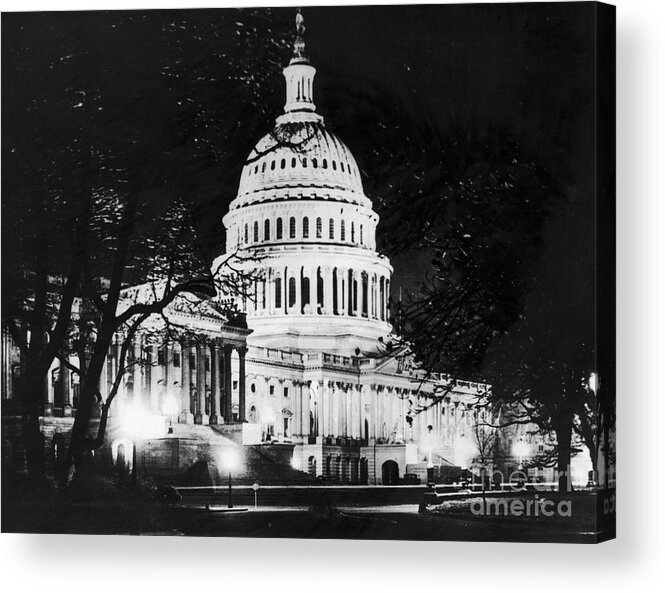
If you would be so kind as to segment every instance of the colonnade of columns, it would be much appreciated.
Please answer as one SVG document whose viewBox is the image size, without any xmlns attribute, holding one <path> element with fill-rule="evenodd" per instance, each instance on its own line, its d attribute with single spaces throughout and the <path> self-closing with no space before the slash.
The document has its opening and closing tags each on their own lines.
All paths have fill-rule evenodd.
<svg viewBox="0 0 665 593">
<path fill-rule="evenodd" d="M 253 285 L 250 289 L 250 303 L 246 303 L 245 307 L 250 315 L 297 314 L 317 314 L 361 317 L 383 321 L 389 321 L 390 279 L 386 276 L 367 272 L 361 269 L 338 266 L 306 266 L 290 267 L 286 266 L 282 269 L 269 268 L 265 269 L 263 278 L 254 280 Z"/>
<path fill-rule="evenodd" d="M 428 426 L 432 426 L 435 437 L 440 441 L 446 441 L 451 429 L 457 430 L 464 405 L 447 397 L 434 401 L 431 396 L 417 393 L 411 389 L 375 384 L 365 386 L 342 381 L 326 380 L 305 381 L 280 379 L 277 383 L 280 394 L 274 401 L 268 394 L 271 378 L 252 376 L 251 381 L 265 379 L 267 385 L 253 400 L 253 408 L 258 407 L 250 421 L 266 424 L 265 407 L 272 407 L 275 415 L 270 421 L 276 427 L 272 435 L 308 439 L 345 438 L 357 439 L 367 442 L 375 438 L 378 442 L 420 442 L 428 434 Z M 284 413 L 290 415 L 289 434 L 284 433 L 282 422 Z M 289 398 L 284 398 L 283 393 L 285 384 L 289 389 Z"/>
<path fill-rule="evenodd" d="M 224 343 L 220 340 L 199 338 L 194 341 L 167 342 L 158 345 L 145 341 L 144 336 L 136 335 L 125 362 L 125 371 L 118 397 L 126 403 L 135 402 L 155 413 L 163 413 L 167 397 L 175 398 L 178 411 L 178 421 L 182 423 L 213 424 L 246 421 L 245 388 L 244 380 L 246 348 Z M 102 397 L 109 393 L 118 374 L 123 339 L 119 336 L 114 342 L 105 363 L 104 373 L 106 380 L 101 384 Z M 233 414 L 232 354 L 234 349 L 238 354 L 238 412 L 236 419 Z"/>
</svg>

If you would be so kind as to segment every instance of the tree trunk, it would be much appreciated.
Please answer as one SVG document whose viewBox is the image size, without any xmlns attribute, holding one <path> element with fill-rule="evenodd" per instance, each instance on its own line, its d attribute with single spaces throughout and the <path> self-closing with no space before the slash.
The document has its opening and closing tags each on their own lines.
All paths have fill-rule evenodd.
<svg viewBox="0 0 665 593">
<path fill-rule="evenodd" d="M 107 421 L 108 405 L 102 405 L 102 414 L 97 436 L 93 438 L 89 437 L 90 421 L 97 402 L 98 387 L 102 372 L 105 355 L 101 355 L 100 352 L 106 352 L 106 348 L 100 348 L 93 356 L 88 367 L 88 370 L 82 383 L 79 400 L 79 404 L 77 408 L 67 458 L 67 475 L 73 470 L 77 472 L 81 469 L 87 452 L 99 447 L 103 442 Z"/>
<path fill-rule="evenodd" d="M 31 396 L 26 398 L 23 404 L 22 423 L 22 429 L 25 452 L 26 463 L 28 472 L 31 477 L 43 477 L 45 470 L 44 437 L 41 431 L 40 422 L 40 406 Z"/>
<path fill-rule="evenodd" d="M 41 431 L 40 420 L 40 414 L 43 395 L 43 383 L 44 377 L 42 373 L 38 372 L 38 368 L 34 368 L 26 364 L 23 369 L 22 390 L 21 396 L 22 400 L 22 429 L 27 469 L 30 476 L 35 477 L 43 477 L 45 470 L 44 437 Z"/>
<path fill-rule="evenodd" d="M 71 437 L 67 459 L 67 469 L 68 473 L 73 468 L 77 473 L 81 469 L 86 452 L 91 449 L 92 441 L 88 435 L 92 413 L 96 403 L 95 395 L 96 391 L 91 389 L 90 382 L 86 380 L 83 385 L 80 393 L 79 404 L 77 408 L 73 427 Z"/>
<path fill-rule="evenodd" d="M 571 444 L 573 427 L 572 422 L 564 422 L 554 428 L 557 440 L 557 460 L 558 492 L 569 492 L 572 488 L 572 482 L 570 474 L 571 448 Z"/>
<path fill-rule="evenodd" d="M 610 441 L 610 426 L 608 421 L 606 418 L 603 425 L 603 445 L 602 452 L 603 450 L 604 473 L 604 486 L 607 491 L 610 486 L 610 479 L 611 455 L 612 451 Z"/>
</svg>

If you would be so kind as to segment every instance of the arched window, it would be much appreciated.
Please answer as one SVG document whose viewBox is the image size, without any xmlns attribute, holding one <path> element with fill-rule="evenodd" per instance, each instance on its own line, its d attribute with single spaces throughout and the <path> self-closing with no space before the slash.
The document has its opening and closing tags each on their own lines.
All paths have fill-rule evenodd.
<svg viewBox="0 0 665 593">
<path fill-rule="evenodd" d="M 275 168 L 275 160 L 271 161 L 271 170 L 274 170 Z"/>
<path fill-rule="evenodd" d="M 286 160 L 283 158 L 282 157 L 280 164 L 281 169 L 285 169 L 286 165 Z"/>
<path fill-rule="evenodd" d="M 317 158 L 313 158 L 312 160 L 312 164 L 313 168 L 317 168 L 318 167 L 318 163 Z"/>
<path fill-rule="evenodd" d="M 327 164 L 327 159 L 324 158 L 322 162 L 322 167 L 325 169 L 327 169 L 328 163 Z"/>
<path fill-rule="evenodd" d="M 253 231 L 253 240 L 255 243 L 259 241 L 259 229 L 258 222 L 256 221 L 254 222 Z"/>
<path fill-rule="evenodd" d="M 304 217 L 303 220 L 303 238 L 309 238 L 309 221 L 308 217 Z"/>
<path fill-rule="evenodd" d="M 337 171 L 337 166 L 336 161 L 333 160 L 332 162 L 332 166 L 333 170 Z"/>
<path fill-rule="evenodd" d="M 305 308 L 310 302 L 310 280 L 307 276 L 301 275 L 301 304 L 302 306 L 301 313 L 305 313 Z"/>
<path fill-rule="evenodd" d="M 258 165 L 256 165 L 254 169 L 254 174 L 257 174 L 258 172 Z"/>
<path fill-rule="evenodd" d="M 264 224 L 264 241 L 269 241 L 270 239 L 270 223 L 269 219 L 265 219 Z"/>
<path fill-rule="evenodd" d="M 249 236 L 248 225 L 249 224 L 245 223 L 244 228 L 244 242 L 247 243 L 249 242 Z"/>
<path fill-rule="evenodd" d="M 277 277 L 275 280 L 275 308 L 279 309 L 282 305 L 281 301 L 282 293 L 282 287 L 281 278 Z"/>
<path fill-rule="evenodd" d="M 360 244 L 363 245 L 363 226 L 361 223 L 360 228 Z"/>
<path fill-rule="evenodd" d="M 322 219 L 319 217 L 317 217 L 316 222 L 316 238 L 322 238 Z"/>
<path fill-rule="evenodd" d="M 255 406 L 253 405 L 252 405 L 249 412 L 249 416 L 248 420 L 250 424 L 251 423 L 254 424 L 258 422 L 258 414 Z"/>
<path fill-rule="evenodd" d="M 302 165 L 305 169 L 307 166 L 307 158 L 303 158 L 302 163 Z"/>
<path fill-rule="evenodd" d="M 344 172 L 345 170 L 344 163 L 342 162 L 340 163 L 341 171 Z"/>
<path fill-rule="evenodd" d="M 294 277 L 290 277 L 288 285 L 289 286 L 288 303 L 288 307 L 294 307 L 296 300 L 296 282 Z"/>
<path fill-rule="evenodd" d="M 329 220 L 329 239 L 333 240 L 334 238 L 334 231 L 335 229 L 334 220 L 335 219 L 331 218 Z"/>
<path fill-rule="evenodd" d="M 294 157 L 292 157 L 291 162 L 291 168 L 295 168 L 296 166 L 296 158 Z"/>
<path fill-rule="evenodd" d="M 351 231 L 351 242 L 354 243 L 355 243 L 355 224 L 352 220 Z"/>
<path fill-rule="evenodd" d="M 280 240 L 282 237 L 283 230 L 282 225 L 282 219 L 283 218 L 279 217 L 276 222 L 276 239 Z"/>
<path fill-rule="evenodd" d="M 266 169 L 266 162 L 264 161 L 262 165 L 262 173 L 264 173 Z"/>
<path fill-rule="evenodd" d="M 324 304 L 324 282 L 322 273 L 321 268 L 317 268 L 317 312 L 323 312 Z"/>
<path fill-rule="evenodd" d="M 296 221 L 295 217 L 291 217 L 289 221 L 289 238 L 293 240 L 296 236 Z"/>
<path fill-rule="evenodd" d="M 384 277 L 382 276 L 379 280 L 379 298 L 380 318 L 382 321 L 385 320 L 385 290 Z"/>
<path fill-rule="evenodd" d="M 345 222 L 343 219 L 341 222 L 341 241 L 345 241 Z"/>
</svg>

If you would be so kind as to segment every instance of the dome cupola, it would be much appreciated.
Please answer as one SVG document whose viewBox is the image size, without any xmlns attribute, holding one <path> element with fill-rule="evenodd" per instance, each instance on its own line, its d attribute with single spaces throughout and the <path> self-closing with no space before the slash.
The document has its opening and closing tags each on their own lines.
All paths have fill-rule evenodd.
<svg viewBox="0 0 665 593">
<path fill-rule="evenodd" d="M 392 269 L 388 259 L 376 251 L 375 234 L 379 218 L 364 192 L 357 163 L 347 146 L 325 126 L 324 119 L 315 111 L 313 82 L 317 71 L 310 63 L 305 51 L 303 17 L 298 11 L 293 56 L 283 72 L 286 84 L 285 112 L 277 118 L 273 129 L 258 142 L 246 160 L 241 176 L 238 192 L 223 220 L 227 232 L 226 255 L 238 253 L 244 263 L 239 264 L 255 277 L 241 306 L 247 313 L 248 326 L 254 331 L 249 341 L 284 349 L 353 353 L 375 349 L 379 338 L 390 333 L 388 304 Z"/>
</svg>

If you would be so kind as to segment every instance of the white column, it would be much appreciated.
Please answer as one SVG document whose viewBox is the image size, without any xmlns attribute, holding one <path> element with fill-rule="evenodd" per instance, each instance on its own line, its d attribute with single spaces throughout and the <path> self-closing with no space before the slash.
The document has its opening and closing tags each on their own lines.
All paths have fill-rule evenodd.
<svg viewBox="0 0 665 593">
<path fill-rule="evenodd" d="M 322 383 L 318 382 L 313 382 L 316 386 L 315 397 L 316 395 L 317 423 L 317 431 L 318 437 L 322 438 L 327 435 L 325 435 L 325 414 L 323 392 L 323 387 Z"/>
<path fill-rule="evenodd" d="M 300 268 L 296 268 L 296 272 L 294 276 L 295 278 L 295 288 L 296 292 L 295 297 L 295 308 L 296 314 L 300 314 L 302 305 L 301 292 L 301 275 Z"/>
<path fill-rule="evenodd" d="M 376 427 L 378 419 L 377 398 L 377 393 L 378 385 L 372 385 L 370 394 L 371 396 L 371 417 L 372 421 L 368 423 L 369 425 L 369 435 L 368 435 L 370 439 L 375 438 L 377 433 Z"/>
<path fill-rule="evenodd" d="M 300 437 L 302 433 L 302 415 L 300 410 L 301 402 L 296 391 L 297 381 L 292 381 L 289 385 L 289 392 L 292 403 L 292 412 L 293 414 L 291 420 L 291 436 L 296 437 Z M 284 398 L 283 399 L 286 408 L 288 405 L 288 399 Z"/>
<path fill-rule="evenodd" d="M 345 394 L 345 385 L 341 383 L 335 383 L 338 393 L 337 404 L 337 408 L 336 412 L 338 416 L 338 436 L 346 436 L 346 418 L 345 407 L 346 403 Z"/>
<path fill-rule="evenodd" d="M 332 389 L 330 390 L 331 408 L 332 411 L 331 416 L 331 434 L 334 436 L 338 436 L 339 432 L 339 420 L 338 405 L 339 395 L 337 385 L 337 383 L 333 383 Z"/>
<path fill-rule="evenodd" d="M 322 271 L 323 276 L 324 290 L 324 305 L 323 312 L 329 315 L 333 313 L 333 282 L 332 267 L 325 267 Z"/>
<path fill-rule="evenodd" d="M 355 415 L 355 405 L 356 387 L 355 385 L 351 385 L 347 393 L 347 400 L 346 404 L 347 414 L 347 436 L 351 437 L 355 437 L 355 426 L 356 422 Z"/>
<path fill-rule="evenodd" d="M 364 414 L 363 395 L 363 390 L 362 385 L 358 391 L 357 404 L 357 421 L 356 423 L 357 433 L 356 437 L 361 438 L 364 436 L 364 423 L 363 418 Z"/>
<path fill-rule="evenodd" d="M 390 282 L 386 279 L 385 299 L 386 301 L 386 321 L 390 321 L 389 308 Z"/>
<path fill-rule="evenodd" d="M 265 268 L 266 288 L 266 310 L 268 314 L 272 314 L 274 311 L 274 276 L 272 272 L 272 268 Z"/>
<path fill-rule="evenodd" d="M 132 346 L 133 350 L 133 403 L 141 405 L 142 400 L 143 376 L 143 367 L 141 363 L 142 345 L 142 337 L 140 334 L 134 336 L 134 342 Z"/>
<path fill-rule="evenodd" d="M 301 403 L 300 409 L 301 411 L 301 426 L 302 424 L 301 434 L 305 442 L 309 434 L 310 424 L 309 420 L 310 404 L 309 400 L 310 398 L 309 390 L 305 389 L 302 382 L 298 381 L 295 388 L 296 392 L 294 397 L 298 397 Z"/>
<path fill-rule="evenodd" d="M 152 357 L 151 358 L 150 381 L 150 391 L 149 398 L 151 410 L 156 410 L 158 406 L 158 396 L 159 386 L 158 382 L 161 377 L 162 370 L 159 364 L 159 344 L 153 344 L 151 348 Z"/>
<path fill-rule="evenodd" d="M 358 311 L 359 311 L 358 315 L 362 318 L 363 313 L 364 289 L 364 284 L 363 279 L 364 275 L 362 269 L 359 273 L 358 294 Z"/>
<path fill-rule="evenodd" d="M 314 315 L 316 312 L 317 307 L 316 302 L 316 268 L 307 268 L 307 274 L 309 281 L 309 301 L 310 309 Z"/>
<path fill-rule="evenodd" d="M 376 274 L 373 274 L 371 281 L 371 290 L 372 300 L 371 315 L 373 319 L 377 319 L 377 279 Z"/>
</svg>

